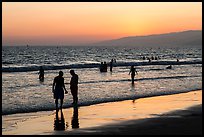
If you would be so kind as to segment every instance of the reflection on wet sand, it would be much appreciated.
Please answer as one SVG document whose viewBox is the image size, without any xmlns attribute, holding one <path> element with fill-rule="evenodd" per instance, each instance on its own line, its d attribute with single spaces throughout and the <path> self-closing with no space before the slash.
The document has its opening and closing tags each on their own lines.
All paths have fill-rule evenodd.
<svg viewBox="0 0 204 137">
<path fill-rule="evenodd" d="M 68 122 L 65 121 L 64 115 L 62 111 L 62 110 L 59 112 L 60 111 L 56 112 L 56 114 L 54 120 L 54 130 L 66 130 L 64 129 L 68 128 Z M 72 129 L 74 129 L 79 128 L 79 124 L 78 111 L 78 106 L 73 106 L 73 114 L 71 120 L 71 125 Z M 58 113 L 61 113 L 61 115 L 60 117 Z M 69 121 L 68 119 L 67 121 Z"/>
<path fill-rule="evenodd" d="M 60 118 L 58 112 L 56 112 L 56 117 L 54 119 L 54 130 L 65 130 L 65 121 L 64 116 L 62 110 L 61 111 L 61 116 Z"/>
<path fill-rule="evenodd" d="M 72 128 L 79 128 L 79 124 L 78 113 L 78 106 L 73 106 L 73 115 L 71 123 L 72 124 Z"/>
</svg>

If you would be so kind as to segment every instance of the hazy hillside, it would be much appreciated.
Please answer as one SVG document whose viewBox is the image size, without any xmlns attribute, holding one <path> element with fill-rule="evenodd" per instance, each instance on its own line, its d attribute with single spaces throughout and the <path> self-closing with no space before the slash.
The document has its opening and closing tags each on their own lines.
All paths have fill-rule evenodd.
<svg viewBox="0 0 204 137">
<path fill-rule="evenodd" d="M 149 47 L 164 47 L 162 46 L 171 47 L 184 46 L 188 47 L 191 46 L 195 46 L 202 47 L 202 31 L 200 30 L 188 30 L 190 31 L 177 32 L 162 34 L 155 35 L 141 36 L 136 36 L 126 37 L 118 39 L 113 40 L 103 41 L 98 43 L 94 43 L 93 45 L 98 46 L 126 46 Z"/>
</svg>

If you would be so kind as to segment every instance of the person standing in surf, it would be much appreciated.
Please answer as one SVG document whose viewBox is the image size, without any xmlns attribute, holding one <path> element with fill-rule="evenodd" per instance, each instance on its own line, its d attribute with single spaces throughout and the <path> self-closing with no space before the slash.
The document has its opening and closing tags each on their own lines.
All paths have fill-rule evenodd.
<svg viewBox="0 0 204 137">
<path fill-rule="evenodd" d="M 113 59 L 111 59 L 110 64 L 110 72 L 112 72 L 113 64 Z"/>
<path fill-rule="evenodd" d="M 40 81 L 44 81 L 44 70 L 42 66 L 40 66 L 39 75 L 39 79 Z"/>
<path fill-rule="evenodd" d="M 136 67 L 135 69 L 133 64 L 130 69 L 129 75 L 131 72 L 131 79 L 133 85 L 134 83 L 135 72 L 137 74 L 138 74 L 136 70 Z"/>
<path fill-rule="evenodd" d="M 54 93 L 54 97 L 56 106 L 56 110 L 58 113 L 58 99 L 60 99 L 60 109 L 62 110 L 63 101 L 64 97 L 64 91 L 65 89 L 65 94 L 66 94 L 68 93 L 65 87 L 63 75 L 63 72 L 61 71 L 59 71 L 59 75 L 55 77 L 53 82 L 52 91 Z"/>
</svg>

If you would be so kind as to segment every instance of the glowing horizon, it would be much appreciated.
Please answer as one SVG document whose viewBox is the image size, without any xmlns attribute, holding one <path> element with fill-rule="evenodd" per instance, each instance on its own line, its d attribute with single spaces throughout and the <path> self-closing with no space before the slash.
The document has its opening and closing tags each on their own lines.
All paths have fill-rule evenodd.
<svg viewBox="0 0 204 137">
<path fill-rule="evenodd" d="M 136 36 L 177 32 L 189 30 L 202 30 L 202 2 L 2 2 L 2 45 L 23 45 L 27 44 L 38 45 L 61 45 L 82 44 L 130 36 Z"/>
</svg>

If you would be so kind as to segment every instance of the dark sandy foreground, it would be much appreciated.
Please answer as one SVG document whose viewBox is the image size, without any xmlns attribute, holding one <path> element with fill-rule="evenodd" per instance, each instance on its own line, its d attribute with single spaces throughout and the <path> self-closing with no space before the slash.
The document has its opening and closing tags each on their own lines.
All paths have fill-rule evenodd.
<svg viewBox="0 0 204 137">
<path fill-rule="evenodd" d="M 174 111 L 170 113 L 163 114 L 155 118 L 144 119 L 140 120 L 134 120 L 118 123 L 120 124 L 111 124 L 95 128 L 81 129 L 82 130 L 73 131 L 66 134 L 73 135 L 94 135 L 98 134 L 103 135 L 202 135 L 202 105 L 198 105 L 189 108 L 185 110 Z"/>
</svg>

